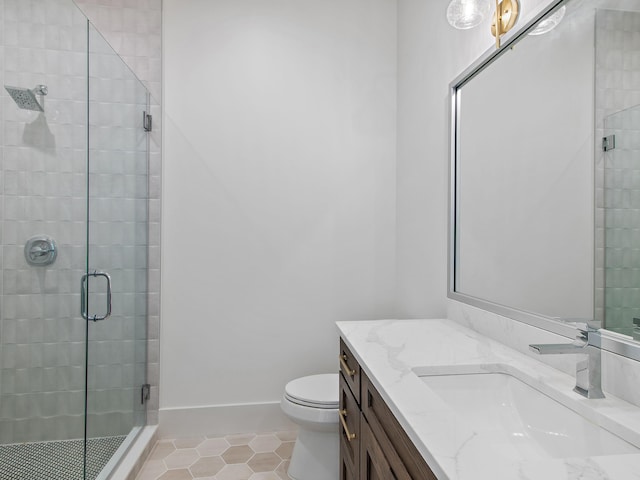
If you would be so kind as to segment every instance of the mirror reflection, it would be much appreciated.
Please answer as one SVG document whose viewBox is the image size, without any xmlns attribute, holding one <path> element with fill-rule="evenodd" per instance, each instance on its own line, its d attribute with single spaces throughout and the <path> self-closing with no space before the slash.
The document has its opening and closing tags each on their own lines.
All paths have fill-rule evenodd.
<svg viewBox="0 0 640 480">
<path fill-rule="evenodd" d="M 596 319 L 608 330 L 640 338 L 640 295 L 640 90 L 640 3 L 632 1 L 577 0 L 565 2 L 528 34 L 478 73 L 461 81 L 455 89 L 455 198 L 453 291 L 468 297 L 557 320 Z"/>
</svg>

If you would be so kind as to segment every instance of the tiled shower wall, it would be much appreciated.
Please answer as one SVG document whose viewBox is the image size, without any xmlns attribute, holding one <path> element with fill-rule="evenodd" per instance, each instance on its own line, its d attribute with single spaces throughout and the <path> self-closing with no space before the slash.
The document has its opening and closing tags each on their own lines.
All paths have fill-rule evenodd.
<svg viewBox="0 0 640 480">
<path fill-rule="evenodd" d="M 638 337 L 638 333 L 633 328 L 633 318 L 640 318 L 640 105 L 609 116 L 605 120 L 605 135 L 615 135 L 615 149 L 605 153 L 605 182 L 604 191 L 605 213 L 605 316 L 607 329 Z"/>
<path fill-rule="evenodd" d="M 67 0 L 0 0 L 0 10 L 3 22 L 1 50 L 3 84 L 32 87 L 39 82 L 49 86 L 44 115 L 19 109 L 2 89 L 2 143 L 0 177 L 3 188 L 0 196 L 2 248 L 0 252 L 2 307 L 0 325 L 0 443 L 81 437 L 83 433 L 84 347 L 84 323 L 79 317 L 79 280 L 85 265 L 86 167 L 86 50 L 87 34 L 85 17 Z M 148 235 L 152 242 L 148 263 L 156 273 L 149 276 L 150 300 L 148 306 L 141 295 L 129 295 L 125 302 L 133 313 L 124 314 L 115 305 L 112 320 L 91 331 L 90 434 L 103 435 L 128 432 L 138 396 L 131 388 L 135 364 L 143 365 L 144 346 L 134 340 L 145 332 L 132 329 L 133 317 L 150 313 L 149 335 L 157 339 L 159 280 L 159 183 L 160 169 L 159 138 L 157 134 L 150 140 L 153 148 L 150 187 L 151 202 L 146 202 L 146 162 L 140 162 L 139 150 L 146 139 L 139 129 L 141 113 L 131 94 L 144 91 L 127 79 L 126 69 L 114 68 L 119 60 L 101 46 L 101 54 L 93 54 L 92 70 L 99 78 L 92 79 L 92 122 L 101 124 L 103 128 L 92 128 L 93 156 L 91 183 L 97 201 L 91 206 L 95 221 L 92 264 L 107 263 L 122 289 L 145 284 L 146 256 L 141 254 L 141 245 Z M 58 240 L 59 256 L 54 266 L 43 268 L 27 267 L 22 252 L 25 239 L 36 233 L 47 233 Z M 147 352 L 152 362 L 150 380 L 157 371 L 157 340 Z M 148 212 L 152 221 L 147 232 L 134 227 Z M 156 406 L 149 419 L 152 424 L 157 417 L 157 372 L 153 392 Z M 91 44 L 101 44 L 97 34 Z M 120 338 L 134 339 L 125 344 Z"/>
<path fill-rule="evenodd" d="M 159 392 L 159 347 L 160 313 L 160 257 L 161 173 L 161 107 L 162 77 L 161 64 L 162 52 L 161 48 L 162 34 L 162 0 L 74 0 L 111 46 L 146 86 L 152 96 L 153 131 L 150 135 L 149 184 L 149 232 L 148 309 L 147 380 L 151 387 L 151 397 L 147 405 L 147 424 L 158 424 Z"/>
<path fill-rule="evenodd" d="M 605 119 L 611 115 L 640 104 L 640 38 L 637 33 L 640 29 L 640 13 L 627 11 L 597 10 L 595 20 L 596 36 L 596 90 L 595 94 L 596 158 L 595 180 L 596 186 L 596 240 L 595 311 L 597 320 L 606 318 L 606 328 L 631 335 L 633 312 L 640 308 L 638 282 L 634 282 L 634 259 L 640 252 L 631 248 L 640 236 L 640 184 L 634 185 L 629 181 L 640 178 L 640 164 L 624 161 L 616 165 L 612 163 L 614 151 L 606 153 L 602 151 L 601 141 L 605 133 Z M 635 267 L 640 268 L 640 260 Z"/>
</svg>

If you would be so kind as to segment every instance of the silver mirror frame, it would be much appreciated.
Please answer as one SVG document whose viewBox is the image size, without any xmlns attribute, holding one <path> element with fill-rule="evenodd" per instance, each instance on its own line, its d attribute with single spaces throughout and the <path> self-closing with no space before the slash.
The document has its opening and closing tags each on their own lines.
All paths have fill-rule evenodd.
<svg viewBox="0 0 640 480">
<path fill-rule="evenodd" d="M 513 30 L 503 37 L 500 49 L 491 48 L 482 55 L 462 73 L 450 83 L 449 154 L 449 191 L 448 206 L 449 210 L 448 227 L 448 298 L 569 338 L 575 338 L 578 326 L 587 322 L 590 328 L 601 329 L 601 323 L 591 319 L 574 319 L 562 321 L 499 304 L 455 291 L 455 284 L 457 273 L 455 257 L 457 251 L 456 218 L 456 207 L 459 201 L 459 187 L 456 172 L 456 153 L 459 149 L 457 133 L 457 120 L 460 114 L 460 102 L 459 89 L 467 83 L 528 34 L 542 18 L 552 13 L 565 4 L 569 0 L 554 0 L 548 6 L 533 17 L 518 30 Z M 640 362 L 640 344 L 628 337 L 602 329 L 602 349 Z"/>
</svg>

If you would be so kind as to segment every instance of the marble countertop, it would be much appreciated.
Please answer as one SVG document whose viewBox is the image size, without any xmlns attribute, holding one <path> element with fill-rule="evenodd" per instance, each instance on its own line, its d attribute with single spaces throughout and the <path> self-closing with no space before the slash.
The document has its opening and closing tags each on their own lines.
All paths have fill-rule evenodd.
<svg viewBox="0 0 640 480">
<path fill-rule="evenodd" d="M 602 400 L 589 400 L 573 392 L 575 378 L 449 320 L 391 320 L 344 322 L 337 323 L 340 334 L 398 420 L 439 479 L 462 480 L 491 480 L 640 479 L 640 454 L 611 455 L 592 457 L 554 458 L 543 455 L 536 459 L 510 448 L 498 448 L 490 443 L 478 441 L 476 434 L 420 379 L 420 375 L 454 373 L 476 373 L 499 370 L 513 374 L 533 387 L 636 446 L 640 448 L 640 408 L 609 395 Z"/>
</svg>

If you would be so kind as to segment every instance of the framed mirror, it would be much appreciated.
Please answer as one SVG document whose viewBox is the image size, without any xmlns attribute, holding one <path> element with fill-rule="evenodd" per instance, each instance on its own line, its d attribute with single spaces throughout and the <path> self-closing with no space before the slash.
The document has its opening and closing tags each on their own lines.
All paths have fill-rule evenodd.
<svg viewBox="0 0 640 480">
<path fill-rule="evenodd" d="M 625 343 L 625 353 L 640 337 L 640 2 L 619 0 L 569 0 L 552 2 L 548 9 L 504 41 L 501 50 L 489 52 L 451 84 L 451 143 L 450 250 L 449 297 L 567 336 L 573 336 L 572 322 L 584 322 L 611 333 L 607 348 L 616 351 L 615 343 Z"/>
</svg>

